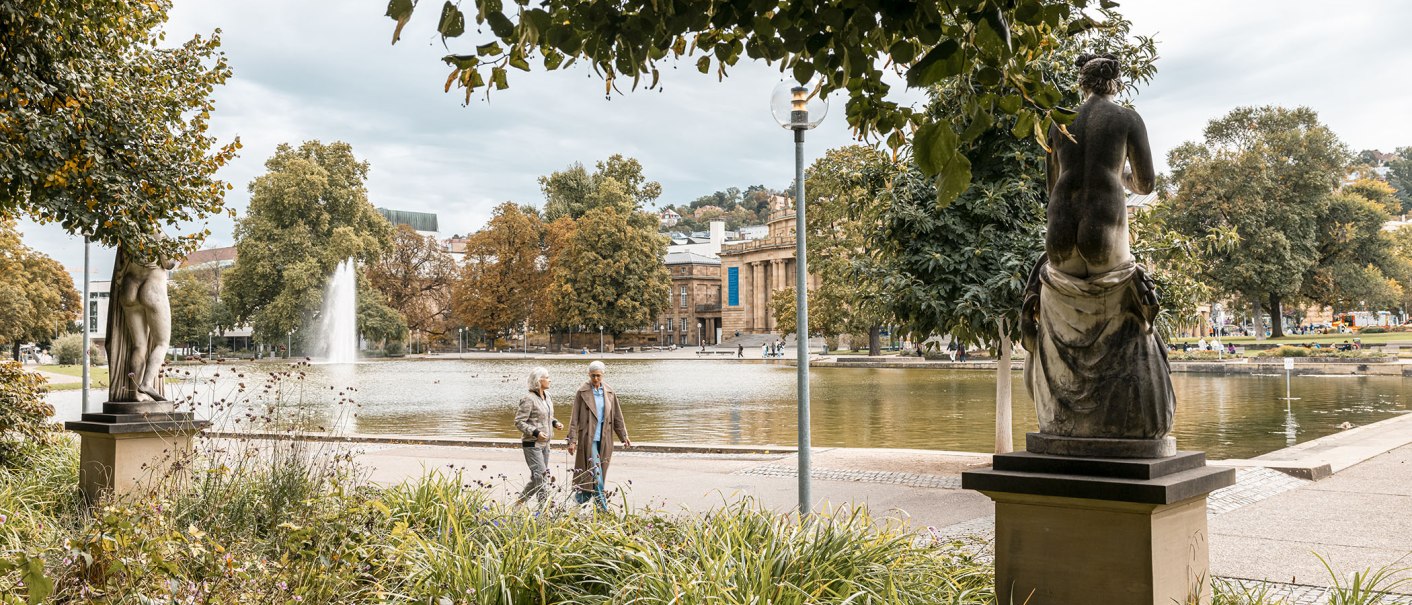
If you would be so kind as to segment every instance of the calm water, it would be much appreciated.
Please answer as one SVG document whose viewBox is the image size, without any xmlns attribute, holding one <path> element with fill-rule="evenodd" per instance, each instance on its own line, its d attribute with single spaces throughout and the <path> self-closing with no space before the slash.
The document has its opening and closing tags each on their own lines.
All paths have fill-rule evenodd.
<svg viewBox="0 0 1412 605">
<path fill-rule="evenodd" d="M 518 437 L 512 418 L 530 367 L 543 363 L 556 381 L 551 392 L 565 423 L 570 395 L 583 382 L 585 361 L 439 360 L 373 362 L 350 366 L 308 366 L 301 381 L 290 379 L 270 391 L 306 416 L 308 426 L 362 433 L 503 437 Z M 1291 413 L 1286 413 L 1284 376 L 1223 376 L 1178 373 L 1172 376 L 1179 397 L 1174 434 L 1181 448 L 1204 450 L 1214 459 L 1250 457 L 1340 431 L 1342 422 L 1363 425 L 1410 411 L 1407 380 L 1399 377 L 1293 377 Z M 900 369 L 816 368 L 811 370 L 813 442 L 816 446 L 900 448 L 989 451 L 993 446 L 994 372 Z M 793 445 L 796 437 L 795 371 L 793 367 L 703 360 L 633 361 L 608 362 L 607 382 L 618 392 L 633 440 L 658 442 Z M 268 372 L 284 366 L 261 365 L 230 368 L 180 368 L 194 374 L 168 394 L 191 394 L 204 405 L 219 399 L 243 399 L 238 414 L 218 414 L 227 425 L 248 424 L 243 414 L 275 396 L 257 396 Z M 1033 406 L 1017 373 L 1014 380 L 1015 439 L 1022 445 L 1024 432 L 1035 430 Z M 53 395 L 61 416 L 77 416 L 77 392 Z M 341 392 L 362 407 L 335 404 Z M 240 382 L 248 387 L 244 395 L 236 393 Z"/>
</svg>

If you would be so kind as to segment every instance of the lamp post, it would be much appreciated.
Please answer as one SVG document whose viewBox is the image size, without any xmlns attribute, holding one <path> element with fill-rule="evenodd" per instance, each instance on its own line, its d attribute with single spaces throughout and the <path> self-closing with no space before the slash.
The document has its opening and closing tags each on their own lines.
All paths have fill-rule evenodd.
<svg viewBox="0 0 1412 605">
<path fill-rule="evenodd" d="M 463 326 L 462 328 L 458 328 L 458 356 L 463 355 L 464 353 L 464 332 L 465 330 Z"/>
<path fill-rule="evenodd" d="M 90 413 L 89 395 L 90 377 L 90 351 L 91 344 L 89 326 L 91 321 L 90 314 L 90 251 L 89 240 L 85 235 L 84 242 L 84 266 L 82 314 L 83 331 L 81 361 L 82 367 L 81 373 L 82 385 L 81 410 L 83 414 Z"/>
<path fill-rule="evenodd" d="M 600 333 L 600 345 L 599 352 L 601 355 L 604 351 L 604 326 L 598 326 Z"/>
<path fill-rule="evenodd" d="M 828 105 L 818 84 L 812 87 L 786 80 L 777 85 L 772 95 L 771 110 L 775 119 L 782 127 L 793 131 L 795 147 L 796 272 L 797 352 L 798 440 L 798 493 L 800 518 L 811 514 L 810 477 L 811 470 L 810 459 L 809 368 L 807 287 L 807 230 L 804 182 L 804 158 L 803 151 L 804 133 L 818 125 L 827 114 Z"/>
<path fill-rule="evenodd" d="M 287 359 L 291 358 L 292 354 L 292 334 L 293 330 L 287 332 L 286 358 Z"/>
</svg>

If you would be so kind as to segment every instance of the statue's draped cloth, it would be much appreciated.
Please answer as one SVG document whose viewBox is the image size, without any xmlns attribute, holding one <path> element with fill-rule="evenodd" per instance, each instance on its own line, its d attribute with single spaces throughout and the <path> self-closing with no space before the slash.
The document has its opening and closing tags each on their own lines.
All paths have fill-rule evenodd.
<svg viewBox="0 0 1412 605">
<path fill-rule="evenodd" d="M 1138 268 L 1132 261 L 1106 273 L 1080 278 L 1063 273 L 1041 260 L 1036 333 L 1025 364 L 1025 382 L 1037 405 L 1040 433 L 1062 436 L 1149 439 L 1165 437 L 1171 428 L 1175 403 L 1165 345 L 1150 323 L 1153 309 L 1145 309 L 1137 292 Z"/>
</svg>

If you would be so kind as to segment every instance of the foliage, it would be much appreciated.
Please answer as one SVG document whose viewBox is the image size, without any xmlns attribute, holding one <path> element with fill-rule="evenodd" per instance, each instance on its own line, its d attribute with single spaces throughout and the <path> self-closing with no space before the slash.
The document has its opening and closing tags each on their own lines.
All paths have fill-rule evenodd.
<svg viewBox="0 0 1412 605">
<path fill-rule="evenodd" d="M 1349 151 L 1310 108 L 1239 107 L 1207 124 L 1203 142 L 1187 142 L 1170 151 L 1168 159 L 1176 189 L 1169 224 L 1179 232 L 1198 233 L 1233 230 L 1239 239 L 1233 251 L 1206 253 L 1204 278 L 1223 294 L 1245 297 L 1258 303 L 1268 297 L 1277 307 L 1281 299 L 1308 294 L 1306 275 L 1319 265 L 1319 228 L 1331 194 L 1342 178 Z"/>
<path fill-rule="evenodd" d="M 391 226 L 368 201 L 364 184 L 370 165 L 356 159 L 348 143 L 308 141 L 296 149 L 283 143 L 266 163 L 267 173 L 251 181 L 248 214 L 237 222 L 236 231 L 237 262 L 225 277 L 223 296 L 235 321 L 252 325 L 256 340 L 278 342 L 311 320 L 320 308 L 326 284 L 339 262 L 352 257 L 364 263 L 374 262 L 391 244 Z M 365 313 L 396 313 L 360 303 L 359 324 L 364 325 L 372 319 Z"/>
<path fill-rule="evenodd" d="M 1317 232 L 1318 255 L 1316 263 L 1306 275 L 1303 295 L 1314 302 L 1340 310 L 1353 308 L 1363 302 L 1382 308 L 1398 304 L 1402 297 L 1402 287 L 1384 275 L 1384 270 L 1394 268 L 1390 251 L 1391 241 L 1380 230 L 1389 217 L 1383 204 L 1355 193 L 1360 188 L 1346 188 L 1328 197 L 1324 211 L 1319 218 Z"/>
<path fill-rule="evenodd" d="M 1206 257 L 1231 251 L 1239 238 L 1231 229 L 1215 228 L 1200 236 L 1184 234 L 1172 229 L 1168 222 L 1173 211 L 1170 200 L 1161 200 L 1130 214 L 1129 226 L 1132 242 L 1132 252 L 1137 262 L 1145 267 L 1149 276 L 1153 279 L 1160 297 L 1160 308 L 1154 320 L 1159 332 L 1168 337 L 1175 332 L 1175 326 L 1200 324 L 1203 320 L 1198 307 L 1212 300 L 1213 289 L 1200 278 Z"/>
<path fill-rule="evenodd" d="M 1356 195 L 1376 203 L 1390 216 L 1400 213 L 1401 204 L 1397 197 L 1397 190 L 1386 182 L 1375 178 L 1360 178 L 1350 183 L 1346 184 L 1341 188 L 1342 192 Z"/>
<path fill-rule="evenodd" d="M 219 35 L 197 36 L 177 46 L 160 45 L 170 1 L 102 0 L 80 3 L 57 0 L 5 0 L 0 3 L 0 216 L 28 215 L 42 223 L 57 222 L 70 233 L 84 234 L 109 247 L 125 244 L 129 250 L 150 257 L 177 257 L 180 249 L 193 247 L 205 233 L 188 234 L 174 240 L 163 237 L 161 226 L 176 227 L 220 212 L 228 185 L 216 179 L 214 174 L 234 156 L 239 141 L 219 147 L 207 133 L 213 90 L 231 75 L 219 48 Z"/>
<path fill-rule="evenodd" d="M 1045 214 L 1045 149 L 1034 140 L 1012 137 L 1011 130 L 1028 130 L 1032 124 L 999 113 L 979 129 L 964 120 L 965 108 L 982 101 L 990 91 L 961 78 L 934 90 L 930 113 L 943 123 L 947 136 L 959 140 L 962 161 L 970 172 L 970 183 L 952 205 L 937 205 L 936 186 L 916 166 L 899 170 L 890 186 L 882 191 L 888 201 L 872 250 L 877 261 L 875 270 L 893 315 L 920 340 L 932 334 L 950 334 L 964 344 L 985 346 L 1019 337 L 1019 313 L 1027 277 L 1043 249 Z M 1115 13 L 1106 12 L 1103 26 L 1067 39 L 1046 56 L 1044 76 L 1065 91 L 1056 101 L 1075 107 L 1081 102 L 1074 59 L 1082 52 L 1111 52 L 1121 57 L 1129 76 L 1128 89 L 1151 78 L 1156 53 L 1150 38 L 1129 36 L 1130 24 Z"/>
<path fill-rule="evenodd" d="M 30 447 L 52 443 L 58 433 L 58 427 L 50 421 L 56 410 L 46 401 L 47 381 L 37 373 L 27 372 L 18 361 L 0 361 L 0 468 L 13 467 L 25 461 L 23 456 Z"/>
<path fill-rule="evenodd" d="M 367 284 L 364 278 L 359 277 L 357 304 L 357 315 L 358 329 L 363 338 L 375 343 L 384 343 L 404 340 L 408 335 L 408 327 L 402 315 L 387 305 L 380 292 Z"/>
<path fill-rule="evenodd" d="M 604 161 L 597 162 L 596 171 L 589 173 L 581 164 L 576 163 L 566 169 L 540 178 L 539 182 L 545 197 L 544 218 L 549 221 L 567 217 L 577 220 L 594 208 L 613 207 L 623 212 L 640 209 L 660 196 L 662 186 L 654 181 L 647 181 L 638 160 L 615 154 Z"/>
<path fill-rule="evenodd" d="M 1403 226 L 1385 234 L 1389 243 L 1388 263 L 1390 275 L 1402 286 L 1402 298 L 1397 304 L 1405 311 L 1412 306 L 1412 226 Z"/>
<path fill-rule="evenodd" d="M 457 271 L 455 263 L 443 250 L 434 237 L 420 235 L 409 225 L 400 225 L 394 230 L 392 246 L 364 269 L 368 283 L 385 297 L 387 304 L 403 318 L 411 331 L 436 335 L 445 334 L 449 329 L 447 323 L 451 310 L 451 286 Z"/>
<path fill-rule="evenodd" d="M 807 209 L 808 258 L 810 274 L 817 276 L 818 284 L 809 299 L 811 323 L 818 321 L 815 331 L 830 336 L 846 333 L 867 332 L 889 322 L 891 318 L 878 282 L 866 279 L 871 259 L 867 253 L 886 205 L 883 197 L 877 195 L 892 174 L 893 166 L 886 154 L 865 146 L 856 145 L 830 150 L 813 164 L 805 174 Z"/>
<path fill-rule="evenodd" d="M 1396 593 L 1399 588 L 1412 583 L 1407 574 L 1412 568 L 1406 567 L 1399 567 L 1394 564 L 1385 565 L 1377 569 L 1368 569 L 1354 572 L 1351 577 L 1346 578 L 1337 573 L 1323 556 L 1315 554 L 1331 577 L 1333 586 L 1330 591 L 1329 605 L 1377 605 L 1385 602 L 1384 597 L 1389 593 Z"/>
<path fill-rule="evenodd" d="M 1282 345 L 1280 346 L 1255 352 L 1253 356 L 1258 357 L 1308 357 L 1318 353 L 1311 348 L 1294 345 Z M 1330 352 L 1334 351 L 1330 348 Z"/>
<path fill-rule="evenodd" d="M 969 180 L 962 162 L 954 161 L 965 149 L 954 137 L 937 136 L 947 118 L 890 100 L 889 77 L 905 77 L 908 88 L 926 88 L 951 79 L 982 93 L 953 119 L 984 128 L 1000 114 L 1013 120 L 1015 136 L 1043 140 L 1052 124 L 1068 124 L 1075 112 L 1061 106 L 1064 87 L 1052 78 L 1050 54 L 1056 44 L 1099 26 L 1098 20 L 1082 13 L 1089 0 L 1023 0 L 992 4 L 975 0 L 944 3 L 880 3 L 875 0 L 840 0 L 826 4 L 803 2 L 743 4 L 726 0 L 629 1 L 582 0 L 516 7 L 507 15 L 500 4 L 480 3 L 474 19 L 490 29 L 478 28 L 475 54 L 449 54 L 442 59 L 453 67 L 444 88 L 463 87 L 467 103 L 475 89 L 508 89 L 508 68 L 531 71 L 530 59 L 540 59 L 547 72 L 584 60 L 604 79 L 607 95 L 619 89 L 619 80 L 658 89 L 663 61 L 694 61 L 697 70 L 723 78 L 742 55 L 776 65 L 803 84 L 818 78 L 816 95 L 847 90 L 845 117 L 861 138 L 886 142 L 896 153 L 912 138 L 925 176 L 950 184 L 936 188 L 942 204 L 952 200 Z M 456 4 L 445 3 L 437 26 L 443 41 L 466 34 L 465 16 Z M 417 4 L 411 0 L 392 0 L 386 14 L 396 22 L 394 44 Z M 1106 9 L 1117 5 L 1105 0 L 1098 3 Z"/>
<path fill-rule="evenodd" d="M 215 307 L 216 303 L 214 284 L 202 280 L 200 275 L 189 271 L 176 271 L 169 283 L 169 303 L 171 314 L 171 344 L 189 347 L 206 343 L 209 335 L 217 330 Z"/>
<path fill-rule="evenodd" d="M 55 339 L 52 344 L 51 353 L 55 358 L 56 363 L 63 365 L 77 365 L 82 363 L 83 335 L 79 334 L 69 334 Z M 89 357 L 91 365 L 106 365 L 106 353 L 102 347 L 90 343 Z"/>
<path fill-rule="evenodd" d="M 615 206 L 591 209 L 575 224 L 574 233 L 553 267 L 551 292 L 557 315 L 565 326 L 602 327 L 615 338 L 625 332 L 652 325 L 667 306 L 670 293 L 670 275 L 662 260 L 666 253 L 667 238 L 657 233 L 657 218 L 651 214 L 639 211 L 624 212 Z"/>
<path fill-rule="evenodd" d="M 1396 191 L 1396 197 L 1400 204 L 1400 213 L 1407 213 L 1412 212 L 1412 146 L 1397 148 L 1393 158 L 1386 163 L 1389 170 L 1387 181 Z"/>
<path fill-rule="evenodd" d="M 752 185 L 743 190 L 732 187 L 702 196 L 690 202 L 666 207 L 675 210 L 682 218 L 676 225 L 668 228 L 671 232 L 686 233 L 708 230 L 710 221 L 719 220 L 724 221 L 726 229 L 732 231 L 744 226 L 765 224 L 768 220 L 771 196 L 783 194 L 760 185 Z"/>
<path fill-rule="evenodd" d="M 521 328 L 545 306 L 548 270 L 542 261 L 546 252 L 543 244 L 545 227 L 537 215 L 526 213 L 512 203 L 506 202 L 495 208 L 488 224 L 469 238 L 459 280 L 453 286 L 451 300 L 453 316 L 459 324 L 484 330 L 493 337 L 509 334 Z"/>
<path fill-rule="evenodd" d="M 79 293 L 75 290 L 71 276 L 59 262 L 38 251 L 24 245 L 14 219 L 6 218 L 0 215 L 0 342 L 9 343 L 17 360 L 19 345 L 27 341 L 46 342 L 55 336 L 64 333 L 69 325 L 78 318 L 82 308 Z"/>
</svg>

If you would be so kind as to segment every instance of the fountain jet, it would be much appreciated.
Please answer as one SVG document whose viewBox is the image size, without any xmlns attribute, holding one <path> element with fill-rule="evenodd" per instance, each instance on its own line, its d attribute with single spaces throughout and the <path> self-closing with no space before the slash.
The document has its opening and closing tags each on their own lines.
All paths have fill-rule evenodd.
<svg viewBox="0 0 1412 605">
<path fill-rule="evenodd" d="M 325 294 L 321 317 L 321 334 L 324 344 L 324 358 L 330 363 L 356 363 L 358 353 L 358 334 L 356 317 L 357 309 L 356 286 L 357 279 L 355 261 L 350 258 L 340 263 L 328 283 Z"/>
</svg>

